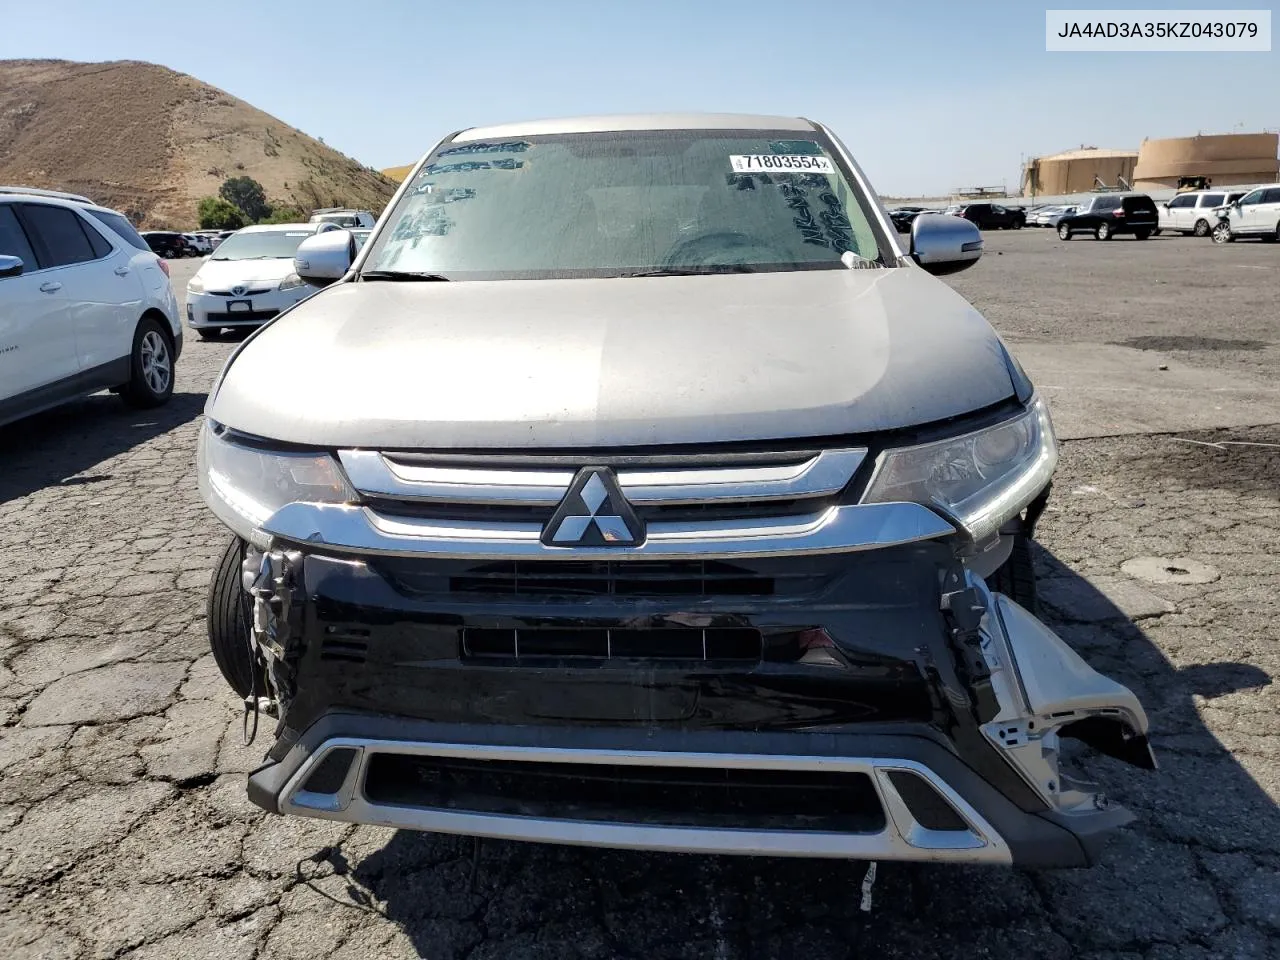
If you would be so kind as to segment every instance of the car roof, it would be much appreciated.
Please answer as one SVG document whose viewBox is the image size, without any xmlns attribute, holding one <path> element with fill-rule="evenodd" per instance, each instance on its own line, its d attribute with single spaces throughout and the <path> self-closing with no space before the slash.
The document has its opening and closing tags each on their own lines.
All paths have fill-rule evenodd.
<svg viewBox="0 0 1280 960">
<path fill-rule="evenodd" d="M 261 224 L 246 226 L 235 232 L 240 233 L 279 232 L 296 232 L 300 231 L 315 232 L 320 225 L 316 223 L 290 223 L 288 224 Z"/>
<path fill-rule="evenodd" d="M 473 128 L 459 132 L 452 141 L 460 143 L 492 139 L 559 134 L 662 130 L 780 130 L 814 132 L 815 124 L 802 118 L 730 113 L 652 113 L 638 114 L 595 115 L 525 121 Z"/>
<path fill-rule="evenodd" d="M 0 187 L 0 202 L 28 202 L 35 201 L 51 205 L 68 207 L 73 209 L 88 210 L 117 215 L 124 216 L 120 211 L 99 205 L 89 200 L 79 198 L 75 195 L 49 191 L 28 190 L 24 188 L 16 188 Z"/>
</svg>

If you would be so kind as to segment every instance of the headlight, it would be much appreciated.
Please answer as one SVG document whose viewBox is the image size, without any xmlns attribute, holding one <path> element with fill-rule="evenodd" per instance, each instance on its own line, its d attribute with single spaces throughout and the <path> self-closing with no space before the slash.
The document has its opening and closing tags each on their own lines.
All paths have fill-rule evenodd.
<svg viewBox="0 0 1280 960">
<path fill-rule="evenodd" d="M 197 453 L 197 474 L 202 495 L 218 517 L 244 539 L 263 545 L 259 529 L 279 508 L 294 502 L 345 503 L 356 498 L 335 458 L 327 454 L 277 452 L 244 445 L 230 440 L 207 419 L 199 437 Z"/>
<path fill-rule="evenodd" d="M 205 292 L 205 284 L 197 275 L 188 282 L 188 293 L 194 293 L 198 294 Z"/>
<path fill-rule="evenodd" d="M 959 524 L 974 541 L 986 540 L 1030 503 L 1050 479 L 1058 461 L 1057 443 L 1047 408 L 1041 397 L 1033 396 L 1024 414 L 1000 425 L 944 441 L 884 452 L 863 502 L 914 502 L 933 507 Z"/>
<path fill-rule="evenodd" d="M 297 273 L 291 273 L 280 282 L 278 289 L 282 291 L 293 289 L 304 286 L 306 283 Z"/>
</svg>

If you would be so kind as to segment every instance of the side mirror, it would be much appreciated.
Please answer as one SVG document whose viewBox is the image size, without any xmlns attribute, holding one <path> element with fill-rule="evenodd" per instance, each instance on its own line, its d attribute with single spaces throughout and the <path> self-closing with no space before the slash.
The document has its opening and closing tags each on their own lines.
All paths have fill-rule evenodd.
<svg viewBox="0 0 1280 960">
<path fill-rule="evenodd" d="M 294 271 L 302 280 L 315 286 L 326 286 L 341 278 L 349 269 L 355 257 L 354 237 L 349 231 L 340 229 L 321 232 L 305 239 L 298 247 L 294 259 Z"/>
<path fill-rule="evenodd" d="M 913 260 L 928 272 L 936 276 L 959 272 L 973 265 L 981 257 L 984 242 L 977 226 L 969 220 L 958 217 L 933 214 L 921 214 L 912 224 L 910 254 Z"/>
<path fill-rule="evenodd" d="M 14 277 L 21 275 L 25 269 L 24 262 L 19 258 L 14 256 L 0 255 L 0 279 Z"/>
</svg>

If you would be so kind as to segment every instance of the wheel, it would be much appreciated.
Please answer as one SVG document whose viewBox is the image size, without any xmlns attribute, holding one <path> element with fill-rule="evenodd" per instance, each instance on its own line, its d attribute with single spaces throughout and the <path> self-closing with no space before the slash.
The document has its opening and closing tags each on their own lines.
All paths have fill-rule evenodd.
<svg viewBox="0 0 1280 960">
<path fill-rule="evenodd" d="M 1020 530 L 1014 537 L 1012 550 L 1007 560 L 986 579 L 989 589 L 1005 594 L 1031 613 L 1037 613 L 1037 595 L 1036 582 L 1030 538 Z"/>
<path fill-rule="evenodd" d="M 139 323 L 135 332 L 130 363 L 131 379 L 122 391 L 122 396 L 132 407 L 147 408 L 158 406 L 166 402 L 172 395 L 174 371 L 173 356 L 169 334 L 154 317 L 144 317 Z"/>
<path fill-rule="evenodd" d="M 1146 240 L 1152 233 L 1146 229 L 1138 229 L 1134 231 L 1134 235 L 1137 240 Z"/>
<path fill-rule="evenodd" d="M 1071 230 L 1064 224 L 1060 224 L 1057 230 L 1059 238 L 1065 241 L 1071 239 Z"/>
<path fill-rule="evenodd" d="M 1098 240 L 1108 240 L 1112 238 L 1112 231 L 1110 225 L 1105 222 L 1099 224 L 1095 231 L 1095 238 Z"/>
<path fill-rule="evenodd" d="M 1212 234 L 1212 239 L 1214 243 L 1223 244 L 1234 241 L 1234 237 L 1231 231 L 1229 223 L 1225 221 L 1221 221 L 1213 227 Z"/>
<path fill-rule="evenodd" d="M 1023 222 L 1019 219 L 1015 219 L 1012 224 L 1012 228 L 1015 230 L 1020 230 L 1023 226 Z"/>
<path fill-rule="evenodd" d="M 1207 220 L 1201 218 L 1196 221 L 1192 233 L 1195 237 L 1206 237 L 1210 232 L 1210 226 Z"/>
<path fill-rule="evenodd" d="M 1280 241 L 1280 223 L 1277 223 L 1274 233 L 1268 234 L 1264 234 L 1261 239 L 1265 242 L 1275 242 Z"/>
<path fill-rule="evenodd" d="M 207 342 L 218 340 L 221 332 L 217 329 L 207 328 L 205 329 L 197 329 L 196 332 L 200 340 Z"/>
<path fill-rule="evenodd" d="M 245 542 L 233 535 L 229 540 L 211 579 L 207 601 L 207 631 L 212 654 L 221 673 L 233 690 L 242 698 L 251 696 L 254 685 L 254 670 L 259 669 L 249 640 L 250 604 L 241 582 L 241 565 L 244 556 Z M 259 674 L 256 693 L 263 696 L 266 691 L 265 678 Z"/>
<path fill-rule="evenodd" d="M 1150 235 L 1154 237 L 1159 236 L 1162 232 L 1160 228 L 1155 228 L 1151 231 Z"/>
</svg>

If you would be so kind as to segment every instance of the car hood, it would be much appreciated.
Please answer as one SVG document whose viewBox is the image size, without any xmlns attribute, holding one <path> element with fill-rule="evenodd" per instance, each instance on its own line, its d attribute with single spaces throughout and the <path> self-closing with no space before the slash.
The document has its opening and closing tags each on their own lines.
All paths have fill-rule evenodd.
<svg viewBox="0 0 1280 960">
<path fill-rule="evenodd" d="M 293 258 L 274 258 L 261 260 L 207 260 L 195 274 L 205 285 L 207 289 L 222 289 L 238 284 L 246 284 L 272 281 L 277 283 L 294 271 Z"/>
<path fill-rule="evenodd" d="M 370 282 L 334 284 L 261 329 L 229 361 L 206 409 L 210 417 L 235 429 L 276 440 L 333 447 L 428 448 L 545 448 L 683 444 L 834 436 L 905 427 L 949 418 L 1000 402 L 1014 393 L 1003 346 L 987 322 L 960 296 L 916 267 L 655 278 L 416 283 Z"/>
</svg>

